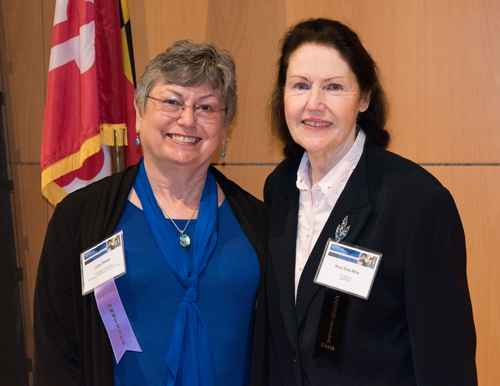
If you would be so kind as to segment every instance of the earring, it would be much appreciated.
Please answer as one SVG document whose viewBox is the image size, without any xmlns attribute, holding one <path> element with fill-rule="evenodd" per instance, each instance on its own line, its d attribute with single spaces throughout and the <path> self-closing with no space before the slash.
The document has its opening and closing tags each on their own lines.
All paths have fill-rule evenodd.
<svg viewBox="0 0 500 386">
<path fill-rule="evenodd" d="M 139 136 L 137 132 L 136 134 L 136 140 L 135 141 L 137 146 L 141 145 L 140 144 Z"/>
<path fill-rule="evenodd" d="M 224 151 L 225 145 L 226 144 L 223 144 L 222 151 L 222 158 L 225 158 L 226 154 L 225 149 Z"/>
</svg>

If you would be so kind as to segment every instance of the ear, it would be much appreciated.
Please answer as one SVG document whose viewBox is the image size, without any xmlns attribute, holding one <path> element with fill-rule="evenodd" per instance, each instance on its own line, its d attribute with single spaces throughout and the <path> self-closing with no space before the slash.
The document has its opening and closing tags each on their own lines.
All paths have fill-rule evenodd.
<svg viewBox="0 0 500 386">
<path fill-rule="evenodd" d="M 366 93 L 362 95 L 361 96 L 360 103 L 359 112 L 365 112 L 368 108 L 370 103 L 371 95 L 370 93 Z"/>
<path fill-rule="evenodd" d="M 134 106 L 136 113 L 136 130 L 135 128 L 136 133 L 140 133 L 140 129 L 142 121 L 142 117 L 140 113 L 139 109 L 135 101 L 134 102 Z"/>
</svg>

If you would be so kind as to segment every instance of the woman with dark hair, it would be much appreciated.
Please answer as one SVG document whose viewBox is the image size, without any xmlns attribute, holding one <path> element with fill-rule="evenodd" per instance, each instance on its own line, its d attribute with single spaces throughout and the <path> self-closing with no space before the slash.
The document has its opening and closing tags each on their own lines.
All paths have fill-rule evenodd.
<svg viewBox="0 0 500 386">
<path fill-rule="evenodd" d="M 271 210 L 267 288 L 269 335 L 269 384 L 286 386 L 301 385 L 477 385 L 475 361 L 476 338 L 467 280 L 465 239 L 460 218 L 452 196 L 433 176 L 412 162 L 385 150 L 390 138 L 385 126 L 388 107 L 375 64 L 355 33 L 343 24 L 327 19 L 313 19 L 299 23 L 288 30 L 282 41 L 277 80 L 271 100 L 271 118 L 276 137 L 282 141 L 285 159 L 268 177 L 264 191 L 265 201 Z M 381 253 L 375 270 L 353 264 L 354 271 L 366 269 L 374 275 L 368 299 L 358 294 L 316 284 L 315 277 L 330 239 L 359 250 Z"/>
<path fill-rule="evenodd" d="M 36 385 L 173 385 L 177 386 L 262 385 L 265 351 L 265 303 L 264 285 L 268 214 L 266 206 L 227 178 L 210 165 L 212 158 L 225 145 L 227 129 L 235 115 L 237 102 L 235 64 L 230 54 L 209 44 L 178 41 L 150 62 L 138 84 L 135 96 L 137 141 L 141 140 L 144 157 L 139 164 L 73 193 L 57 205 L 48 227 L 37 276 L 34 312 L 35 358 L 34 379 Z M 117 232 L 123 232 L 122 253 L 128 269 L 125 274 L 100 285 L 92 293 L 82 292 L 83 274 L 80 270 L 80 253 L 97 246 Z M 115 349 L 134 341 L 134 333 L 137 343 L 120 358 Z M 112 315 L 111 327 L 106 323 Z"/>
</svg>

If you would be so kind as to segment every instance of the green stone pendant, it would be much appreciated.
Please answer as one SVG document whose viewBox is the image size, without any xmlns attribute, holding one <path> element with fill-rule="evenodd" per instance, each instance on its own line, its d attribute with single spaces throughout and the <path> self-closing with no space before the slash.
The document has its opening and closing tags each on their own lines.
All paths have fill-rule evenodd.
<svg viewBox="0 0 500 386">
<path fill-rule="evenodd" d="M 190 243 L 190 238 L 186 233 L 185 235 L 184 233 L 180 235 L 179 240 L 180 243 L 182 247 L 186 249 L 190 247 L 191 241 Z"/>
</svg>

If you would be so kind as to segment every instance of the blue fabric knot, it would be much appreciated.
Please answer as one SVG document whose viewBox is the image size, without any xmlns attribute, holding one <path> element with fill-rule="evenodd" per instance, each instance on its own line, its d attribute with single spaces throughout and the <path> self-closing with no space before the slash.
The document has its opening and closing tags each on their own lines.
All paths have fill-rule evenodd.
<svg viewBox="0 0 500 386">
<path fill-rule="evenodd" d="M 191 287 L 187 289 L 187 290 L 184 297 L 183 302 L 192 303 L 196 301 L 197 299 L 197 292 L 195 288 L 193 287 Z"/>
<path fill-rule="evenodd" d="M 195 289 L 197 287 L 198 283 L 198 275 L 194 272 L 190 274 L 187 279 L 187 285 L 188 289 L 192 287 Z"/>
</svg>

